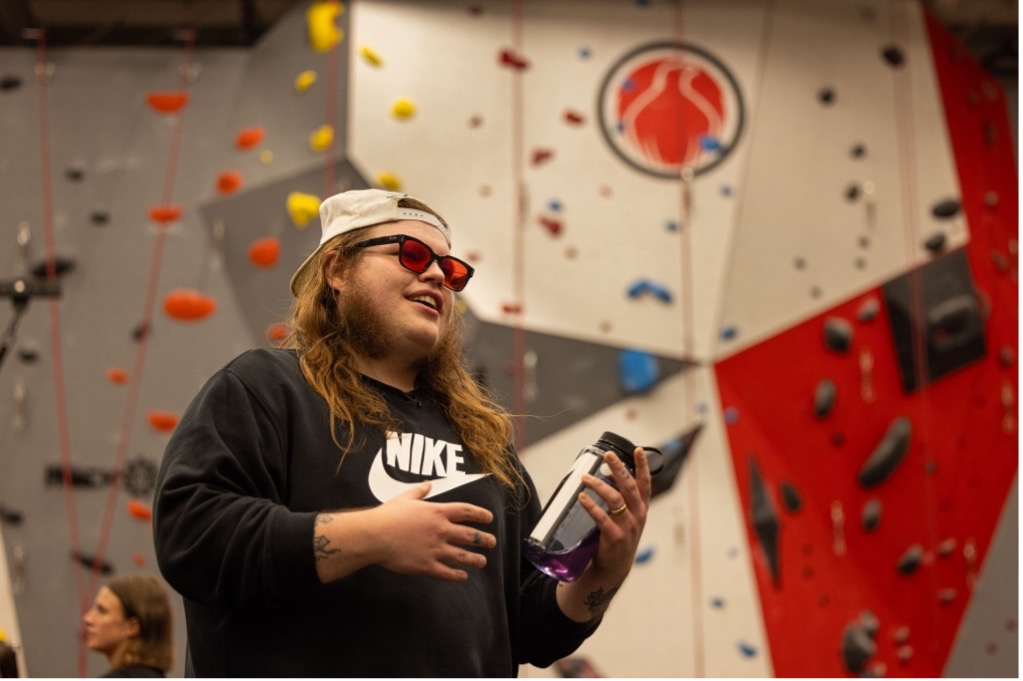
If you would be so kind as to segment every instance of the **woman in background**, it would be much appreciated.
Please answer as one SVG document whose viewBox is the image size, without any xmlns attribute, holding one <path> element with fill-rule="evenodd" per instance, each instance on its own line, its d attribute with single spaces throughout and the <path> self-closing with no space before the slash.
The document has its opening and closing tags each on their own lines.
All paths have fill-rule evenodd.
<svg viewBox="0 0 1023 681">
<path fill-rule="evenodd" d="M 159 580 L 152 575 L 137 574 L 113 578 L 100 588 L 93 605 L 83 618 L 88 648 L 106 655 L 112 669 L 102 677 L 165 677 L 173 662 L 172 641 L 172 616 L 167 592 Z"/>
</svg>

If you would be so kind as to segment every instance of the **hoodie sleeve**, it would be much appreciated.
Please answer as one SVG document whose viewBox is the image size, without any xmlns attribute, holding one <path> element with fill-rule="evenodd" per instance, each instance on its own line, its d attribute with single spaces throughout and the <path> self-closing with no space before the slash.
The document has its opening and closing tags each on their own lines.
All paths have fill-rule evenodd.
<svg viewBox="0 0 1023 681">
<path fill-rule="evenodd" d="M 159 568 L 170 585 L 187 598 L 200 603 L 241 609 L 274 607 L 292 597 L 318 587 L 312 543 L 315 512 L 296 513 L 286 507 L 288 460 L 286 443 L 278 417 L 228 367 L 213 376 L 187 408 L 167 446 L 157 481 L 154 508 L 154 541 Z"/>
</svg>

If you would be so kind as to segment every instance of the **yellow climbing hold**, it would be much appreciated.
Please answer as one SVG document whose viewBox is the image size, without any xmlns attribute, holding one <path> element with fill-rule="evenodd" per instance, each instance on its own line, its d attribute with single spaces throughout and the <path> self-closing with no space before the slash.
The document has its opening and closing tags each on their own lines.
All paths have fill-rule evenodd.
<svg viewBox="0 0 1023 681">
<path fill-rule="evenodd" d="M 310 146 L 314 151 L 322 151 L 328 148 L 332 145 L 334 137 L 334 131 L 332 126 L 325 124 L 312 133 L 309 140 Z"/>
<path fill-rule="evenodd" d="M 378 54 L 371 48 L 369 46 L 363 45 L 360 50 L 361 55 L 366 62 L 375 67 L 379 67 L 382 66 L 382 61 Z"/>
<path fill-rule="evenodd" d="M 318 216 L 320 202 L 320 198 L 316 196 L 299 192 L 291 192 L 287 198 L 287 209 L 293 223 L 297 228 L 305 228 L 312 219 Z"/>
<path fill-rule="evenodd" d="M 343 11 L 343 4 L 335 0 L 320 0 L 311 4 L 307 11 L 306 16 L 310 45 L 315 52 L 320 53 L 326 52 L 336 45 L 342 38 L 342 33 L 337 24 L 338 17 Z"/>
<path fill-rule="evenodd" d="M 380 187 L 392 191 L 397 191 L 401 189 L 402 184 L 399 178 L 395 174 L 385 171 L 377 174 L 377 182 Z"/>
<path fill-rule="evenodd" d="M 303 93 L 311 87 L 315 82 L 317 78 L 316 72 L 311 70 L 306 70 L 299 74 L 296 78 L 294 85 L 295 91 L 299 93 Z"/>
<path fill-rule="evenodd" d="M 259 152 L 259 160 L 264 164 L 268 164 L 272 162 L 274 156 L 272 150 L 264 149 Z"/>
<path fill-rule="evenodd" d="M 416 112 L 416 107 L 411 101 L 405 98 L 400 98 L 392 106 L 392 114 L 399 119 L 408 119 L 414 116 Z"/>
</svg>

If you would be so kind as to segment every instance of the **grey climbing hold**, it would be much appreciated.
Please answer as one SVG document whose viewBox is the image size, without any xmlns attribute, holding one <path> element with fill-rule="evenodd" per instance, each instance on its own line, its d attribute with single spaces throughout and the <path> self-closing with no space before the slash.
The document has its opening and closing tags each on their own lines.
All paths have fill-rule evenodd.
<svg viewBox="0 0 1023 681">
<path fill-rule="evenodd" d="M 882 505 L 880 500 L 876 498 L 872 498 L 864 504 L 861 516 L 861 526 L 864 532 L 873 532 L 879 525 L 881 519 Z"/>
<path fill-rule="evenodd" d="M 943 252 L 947 242 L 947 238 L 945 234 L 939 232 L 926 239 L 923 246 L 930 252 L 935 254 Z"/>
<path fill-rule="evenodd" d="M 880 309 L 880 304 L 877 298 L 872 297 L 865 300 L 860 306 L 858 310 L 858 319 L 862 322 L 872 322 L 877 316 Z"/>
<path fill-rule="evenodd" d="M 909 575 L 915 572 L 919 566 L 923 558 L 923 547 L 919 544 L 914 544 L 905 551 L 898 561 L 896 567 L 899 572 L 904 575 Z"/>
<path fill-rule="evenodd" d="M 829 317 L 824 324 L 824 340 L 827 347 L 832 350 L 841 353 L 847 352 L 850 348 L 853 336 L 853 330 L 851 325 L 847 320 L 836 317 Z"/>
<path fill-rule="evenodd" d="M 858 480 L 863 487 L 870 488 L 877 486 L 886 480 L 900 464 L 908 450 L 912 428 L 911 423 L 907 417 L 900 416 L 893 421 L 886 433 L 862 467 L 859 473 Z"/>
<path fill-rule="evenodd" d="M 851 674 L 860 674 L 865 668 L 867 662 L 877 653 L 877 646 L 872 638 L 860 623 L 854 622 L 846 625 L 842 638 L 842 656 L 845 667 Z"/>
<path fill-rule="evenodd" d="M 814 414 L 817 419 L 823 419 L 830 415 L 833 410 L 837 395 L 837 389 L 834 382 L 831 379 L 825 378 L 820 380 L 815 391 L 814 404 Z"/>
<path fill-rule="evenodd" d="M 778 536 L 780 528 L 780 520 L 766 484 L 761 475 L 755 459 L 750 455 L 749 460 L 751 497 L 750 504 L 750 515 L 751 521 L 770 570 L 773 582 L 777 585 L 780 581 L 780 577 Z"/>
</svg>

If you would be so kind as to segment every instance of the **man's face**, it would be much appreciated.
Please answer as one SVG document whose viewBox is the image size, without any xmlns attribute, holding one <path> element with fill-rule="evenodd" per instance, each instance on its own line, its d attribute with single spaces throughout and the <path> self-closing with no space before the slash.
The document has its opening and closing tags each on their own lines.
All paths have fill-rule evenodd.
<svg viewBox="0 0 1023 681">
<path fill-rule="evenodd" d="M 421 362 L 438 347 L 448 330 L 453 309 L 454 296 L 451 290 L 443 286 L 443 273 L 435 261 L 419 275 L 401 266 L 398 257 L 399 243 L 365 247 L 354 265 L 329 278 L 330 286 L 338 291 L 342 315 L 347 321 L 356 351 L 371 359 L 393 358 L 405 362 Z M 414 220 L 405 220 L 373 226 L 363 232 L 363 239 L 399 234 L 413 236 L 427 244 L 438 255 L 449 255 L 449 249 L 443 235 L 433 226 Z"/>
</svg>

